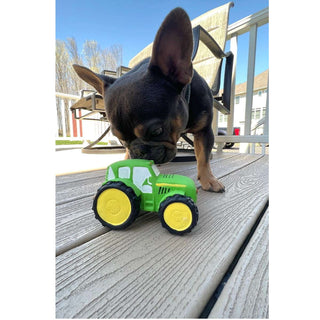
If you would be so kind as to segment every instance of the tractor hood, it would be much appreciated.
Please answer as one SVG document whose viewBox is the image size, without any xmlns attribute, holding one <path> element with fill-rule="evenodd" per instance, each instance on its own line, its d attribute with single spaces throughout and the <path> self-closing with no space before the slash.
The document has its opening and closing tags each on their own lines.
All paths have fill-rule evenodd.
<svg viewBox="0 0 320 320">
<path fill-rule="evenodd" d="M 195 200 L 196 198 L 196 189 L 194 181 L 190 178 L 185 176 L 173 174 L 160 174 L 157 178 L 156 183 L 156 187 L 161 188 L 166 188 L 171 190 L 169 191 L 180 190 L 184 191 L 185 195 L 190 197 Z"/>
</svg>

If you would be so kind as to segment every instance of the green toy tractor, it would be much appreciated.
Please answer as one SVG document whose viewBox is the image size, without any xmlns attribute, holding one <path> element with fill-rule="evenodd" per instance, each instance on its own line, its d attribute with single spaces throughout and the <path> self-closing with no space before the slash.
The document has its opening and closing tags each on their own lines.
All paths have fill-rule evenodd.
<svg viewBox="0 0 320 320">
<path fill-rule="evenodd" d="M 116 230 L 125 228 L 132 224 L 138 215 L 140 210 L 154 212 L 159 212 L 160 219 L 163 226 L 171 233 L 180 235 L 190 231 L 197 224 L 198 216 L 198 210 L 195 204 L 197 199 L 197 190 L 193 180 L 185 176 L 169 174 L 161 174 L 153 161 L 149 160 L 133 159 L 116 162 L 108 167 L 106 173 L 106 180 L 98 190 L 94 200 L 92 209 L 95 213 L 95 216 L 103 225 Z"/>
</svg>

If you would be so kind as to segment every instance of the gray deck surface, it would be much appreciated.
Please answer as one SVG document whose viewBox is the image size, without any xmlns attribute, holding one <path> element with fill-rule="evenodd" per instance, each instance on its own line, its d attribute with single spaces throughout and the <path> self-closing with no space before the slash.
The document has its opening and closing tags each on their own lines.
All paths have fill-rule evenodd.
<svg viewBox="0 0 320 320">
<path fill-rule="evenodd" d="M 199 221 L 191 233 L 183 236 L 174 236 L 163 228 L 156 213 L 144 213 L 128 228 L 122 231 L 112 231 L 105 228 L 95 219 L 91 209 L 94 194 L 104 180 L 105 170 L 100 170 L 56 177 L 56 318 L 196 318 L 203 314 L 212 318 L 267 318 L 269 313 L 268 308 L 268 209 L 268 156 L 231 153 L 214 153 L 211 163 L 214 174 L 226 185 L 226 193 L 216 194 L 199 190 L 197 204 L 199 211 Z M 176 173 L 186 175 L 196 180 L 196 162 L 188 163 L 172 163 L 160 166 L 161 173 Z M 222 293 L 212 298 L 215 289 L 223 287 Z"/>
</svg>

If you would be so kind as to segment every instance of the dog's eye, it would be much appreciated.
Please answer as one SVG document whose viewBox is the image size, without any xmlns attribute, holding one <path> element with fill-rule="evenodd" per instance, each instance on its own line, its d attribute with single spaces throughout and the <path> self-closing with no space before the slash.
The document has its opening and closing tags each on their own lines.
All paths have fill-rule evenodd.
<svg viewBox="0 0 320 320">
<path fill-rule="evenodd" d="M 151 131 L 151 136 L 154 137 L 161 135 L 163 131 L 163 129 L 164 128 L 160 127 L 156 129 Z"/>
</svg>

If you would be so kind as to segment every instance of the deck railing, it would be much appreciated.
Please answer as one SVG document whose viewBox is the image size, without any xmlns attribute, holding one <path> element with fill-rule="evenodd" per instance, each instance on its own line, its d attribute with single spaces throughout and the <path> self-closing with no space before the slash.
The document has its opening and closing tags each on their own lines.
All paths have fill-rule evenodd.
<svg viewBox="0 0 320 320">
<path fill-rule="evenodd" d="M 57 124 L 57 129 L 55 135 L 57 140 L 80 140 L 85 141 L 89 140 L 93 141 L 105 131 L 108 126 L 107 122 L 101 121 L 84 121 L 80 119 L 76 119 L 74 115 L 70 110 L 70 107 L 77 101 L 81 98 L 81 94 L 77 95 L 67 94 L 56 92 L 56 102 Z M 99 114 L 91 116 L 92 120 L 98 120 L 102 117 Z M 79 110 L 79 117 L 82 111 L 84 116 L 87 112 Z M 108 136 L 109 140 L 110 138 L 111 132 Z"/>
<path fill-rule="evenodd" d="M 230 113 L 228 116 L 227 135 L 221 136 L 215 135 L 215 140 L 218 144 L 218 150 L 221 150 L 223 145 L 228 142 L 240 143 L 240 152 L 248 152 L 255 153 L 255 143 L 262 143 L 262 152 L 265 153 L 265 146 L 269 141 L 269 88 L 267 88 L 266 113 L 264 118 L 263 131 L 263 135 L 252 135 L 252 111 L 253 93 L 255 66 L 257 31 L 258 27 L 267 24 L 269 21 L 269 9 L 266 8 L 254 14 L 244 18 L 228 26 L 227 36 L 227 40 L 230 40 L 230 51 L 232 51 L 234 55 L 234 62 L 232 74 L 231 99 Z M 244 134 L 239 136 L 232 135 L 234 122 L 235 85 L 238 47 L 238 36 L 248 32 L 249 32 L 249 49 L 247 71 L 247 79 L 246 102 L 245 115 Z M 218 111 L 214 110 L 213 128 L 215 133 L 217 133 L 218 127 Z"/>
<path fill-rule="evenodd" d="M 228 115 L 227 130 L 227 136 L 217 136 L 218 124 L 218 111 L 214 109 L 213 127 L 215 134 L 215 140 L 218 145 L 218 151 L 222 151 L 222 146 L 227 142 L 240 143 L 240 152 L 247 152 L 255 153 L 255 144 L 258 143 L 262 144 L 262 153 L 265 153 L 265 145 L 269 143 L 269 91 L 267 87 L 266 112 L 263 125 L 263 135 L 258 135 L 252 134 L 252 109 L 256 51 L 257 31 L 259 27 L 269 22 L 269 9 L 267 8 L 254 14 L 244 18 L 230 25 L 227 32 L 227 40 L 230 40 L 230 50 L 234 55 L 234 61 L 232 75 L 231 98 L 230 114 Z M 232 135 L 234 123 L 235 84 L 237 63 L 238 43 L 238 36 L 249 32 L 249 49 L 247 69 L 247 79 L 246 102 L 245 115 L 244 134 L 239 136 Z M 81 120 L 76 120 L 72 118 L 72 114 L 69 110 L 70 105 L 81 97 L 78 96 L 60 93 L 56 93 L 57 119 L 59 118 L 56 137 L 68 137 L 68 139 L 82 136 L 84 139 L 88 138 L 86 132 L 81 133 Z M 95 120 L 93 125 L 97 126 L 97 136 L 103 133 L 104 127 L 98 124 Z M 66 119 L 66 112 L 69 112 L 69 123 Z"/>
<path fill-rule="evenodd" d="M 81 132 L 78 132 L 78 127 L 81 128 L 79 124 L 74 131 L 74 125 L 72 119 L 72 114 L 70 110 L 71 105 L 77 101 L 80 97 L 74 95 L 56 92 L 56 103 L 57 123 L 56 138 L 71 138 L 81 136 Z"/>
</svg>

